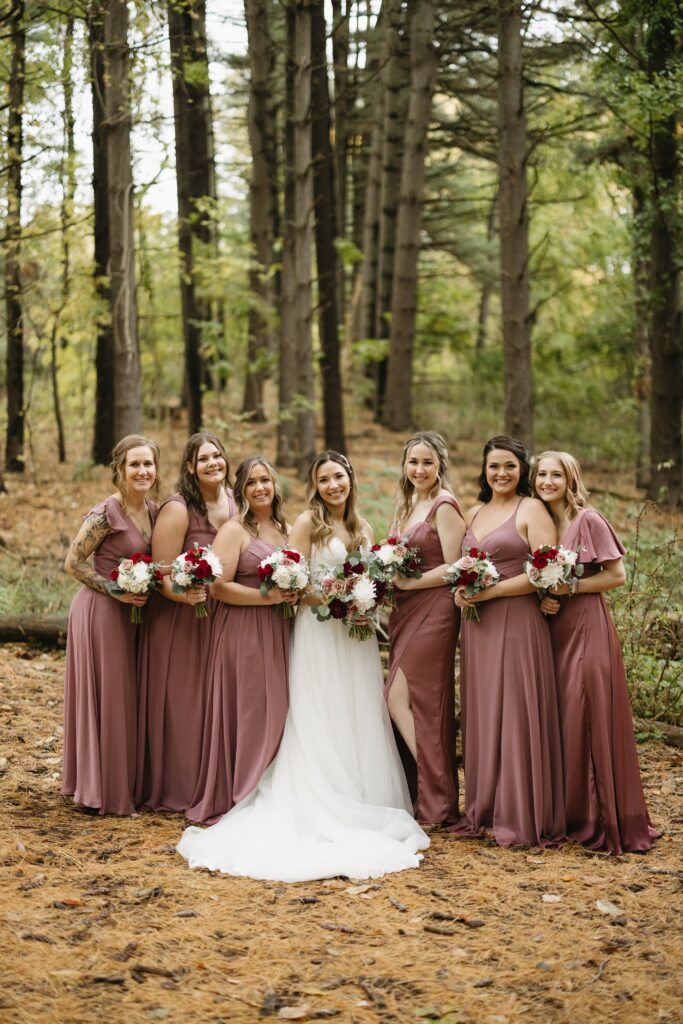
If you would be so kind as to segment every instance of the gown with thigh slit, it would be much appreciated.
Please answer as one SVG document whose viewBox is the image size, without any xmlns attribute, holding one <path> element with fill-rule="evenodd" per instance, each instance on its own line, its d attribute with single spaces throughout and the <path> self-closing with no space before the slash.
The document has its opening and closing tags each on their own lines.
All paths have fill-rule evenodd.
<svg viewBox="0 0 683 1024">
<path fill-rule="evenodd" d="M 279 751 L 254 790 L 213 826 L 207 829 L 187 828 L 177 847 L 190 865 L 254 878 L 296 882 L 341 875 L 357 878 L 377 877 L 418 865 L 429 840 L 410 814 L 408 793 L 382 692 L 382 671 L 375 637 L 362 642 L 350 639 L 344 624 L 334 619 L 318 622 L 307 606 L 299 609 L 293 630 L 290 657 L 290 706 Z M 347 550 L 337 537 L 330 542 L 312 553 L 312 572 L 343 562 Z"/>
<path fill-rule="evenodd" d="M 396 605 L 389 620 L 389 671 L 385 689 L 387 699 L 397 670 L 402 670 L 406 678 L 415 725 L 417 752 L 417 791 L 414 811 L 419 821 L 425 823 L 444 823 L 458 818 L 458 784 L 457 780 L 454 665 L 461 613 L 454 603 L 450 588 L 445 584 L 439 587 L 406 591 L 396 590 Z M 444 563 L 444 557 L 438 533 L 432 524 L 437 509 L 446 502 L 461 512 L 454 498 L 443 495 L 435 500 L 425 520 L 415 524 L 405 533 L 409 541 L 419 549 L 426 571 Z"/>
</svg>

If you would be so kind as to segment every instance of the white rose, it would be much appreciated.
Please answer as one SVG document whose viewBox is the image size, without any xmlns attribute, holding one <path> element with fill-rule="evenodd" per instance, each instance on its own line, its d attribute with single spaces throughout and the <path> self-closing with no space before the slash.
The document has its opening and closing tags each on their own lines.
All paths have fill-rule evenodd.
<svg viewBox="0 0 683 1024">
<path fill-rule="evenodd" d="M 192 583 L 192 577 L 188 573 L 180 571 L 182 572 L 174 572 L 172 580 L 175 584 L 181 587 L 190 587 Z"/>
<path fill-rule="evenodd" d="M 215 576 L 221 576 L 223 566 L 219 558 L 212 550 L 208 550 L 205 556 L 205 558 L 212 570 L 212 574 Z"/>
<path fill-rule="evenodd" d="M 380 547 L 380 549 L 375 553 L 384 566 L 389 566 L 393 564 L 398 560 L 396 554 L 396 546 L 385 544 Z"/>
<path fill-rule="evenodd" d="M 292 575 L 290 566 L 286 564 L 280 564 L 275 569 L 271 578 L 280 589 L 289 589 L 291 585 L 291 577 Z"/>
</svg>

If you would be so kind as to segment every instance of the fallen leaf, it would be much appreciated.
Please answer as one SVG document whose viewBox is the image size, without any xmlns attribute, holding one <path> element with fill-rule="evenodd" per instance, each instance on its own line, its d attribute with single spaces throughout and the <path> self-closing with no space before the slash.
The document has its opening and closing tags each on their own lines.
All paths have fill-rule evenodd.
<svg viewBox="0 0 683 1024">
<path fill-rule="evenodd" d="M 560 877 L 562 881 L 567 882 L 573 881 L 575 880 L 575 876 L 571 875 L 564 875 Z"/>
<path fill-rule="evenodd" d="M 541 858 L 528 855 L 525 858 L 526 862 L 539 865 L 543 864 L 546 862 Z"/>
<path fill-rule="evenodd" d="M 610 901 L 601 899 L 596 901 L 596 907 L 601 913 L 613 917 L 620 917 L 624 915 L 624 911 L 618 906 Z"/>
<path fill-rule="evenodd" d="M 309 1010 L 308 1006 L 302 1006 L 298 1007 L 290 1006 L 283 1006 L 278 1012 L 278 1018 L 286 1020 L 302 1020 L 307 1018 Z"/>
<path fill-rule="evenodd" d="M 368 892 L 374 887 L 370 884 L 364 884 L 362 885 L 350 886 L 345 889 L 345 892 L 350 895 L 357 895 Z"/>
<path fill-rule="evenodd" d="M 180 910 L 182 911 L 175 912 L 173 916 L 180 918 L 193 918 L 201 916 L 198 911 L 192 910 Z"/>
<path fill-rule="evenodd" d="M 548 893 L 544 893 L 541 898 L 544 903 L 557 903 L 561 901 L 562 897 L 556 894 Z"/>
</svg>

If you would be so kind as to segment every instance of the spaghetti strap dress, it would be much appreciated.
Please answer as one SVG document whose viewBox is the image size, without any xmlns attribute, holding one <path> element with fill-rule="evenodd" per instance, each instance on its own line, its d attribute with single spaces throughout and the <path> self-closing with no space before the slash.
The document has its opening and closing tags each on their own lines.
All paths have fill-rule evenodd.
<svg viewBox="0 0 683 1024">
<path fill-rule="evenodd" d="M 156 594 L 152 601 L 148 628 L 141 644 L 139 663 L 140 695 L 138 713 L 138 760 L 136 784 L 136 803 L 152 810 L 184 811 L 193 799 L 198 780 L 206 703 L 206 678 L 211 641 L 213 615 L 203 619 L 197 619 L 194 607 Z M 178 502 L 187 509 L 189 523 L 180 554 L 195 545 L 207 546 L 213 543 L 217 530 L 199 510 L 187 504 L 182 496 L 175 494 L 162 503 Z M 232 492 L 228 490 L 230 517 L 235 516 L 237 509 Z M 214 613 L 219 603 L 210 597 L 206 600 L 210 611 Z"/>
<path fill-rule="evenodd" d="M 498 845 L 555 845 L 563 839 L 565 827 L 559 716 L 549 627 L 539 609 L 539 600 L 534 593 L 511 597 L 499 597 L 478 605 L 480 622 L 463 620 L 461 634 L 461 703 L 465 793 L 465 816 L 450 830 L 465 836 L 480 835 L 491 829 Z M 529 550 L 516 529 L 516 519 L 518 506 L 508 519 L 479 540 L 469 525 L 463 543 L 463 550 L 473 546 L 486 550 L 504 580 L 521 574 Z"/>
<path fill-rule="evenodd" d="M 420 823 L 455 822 L 458 817 L 458 788 L 456 754 L 455 689 L 454 671 L 456 647 L 460 628 L 460 610 L 455 606 L 449 586 L 444 582 L 443 586 L 407 591 L 396 590 L 396 605 L 389 619 L 389 670 L 384 692 L 387 699 L 397 671 L 402 670 L 406 678 L 415 725 L 417 753 L 417 788 L 414 810 Z M 442 495 L 435 500 L 424 521 L 414 524 L 404 535 L 419 549 L 426 571 L 444 563 L 444 557 L 438 533 L 432 523 L 437 510 L 444 504 L 451 505 L 461 515 L 457 501 L 451 496 Z"/>
<path fill-rule="evenodd" d="M 602 593 L 579 593 L 562 602 L 561 610 L 549 619 L 553 645 L 561 721 L 567 827 L 567 838 L 590 848 L 616 854 L 647 851 L 659 834 L 650 824 L 641 781 L 626 678 L 619 640 Z M 570 524 L 562 540 L 563 546 L 578 551 L 578 562 L 584 565 L 584 579 L 600 571 L 603 562 L 620 558 L 626 551 L 609 523 L 598 511 L 583 509 Z"/>
<path fill-rule="evenodd" d="M 75 803 L 107 813 L 126 815 L 133 813 L 137 747 L 137 707 L 138 691 L 136 667 L 137 648 L 149 625 L 150 599 L 144 607 L 142 625 L 134 626 L 130 620 L 131 605 L 84 586 L 75 596 L 70 607 L 67 638 L 64 709 L 64 745 L 62 793 L 73 797 Z M 107 579 L 120 560 L 138 552 L 150 554 L 150 543 L 127 515 L 117 498 L 111 497 L 92 508 L 88 515 L 105 513 L 109 531 L 93 554 L 93 566 L 96 572 Z M 157 505 L 146 502 L 152 524 L 156 518 Z"/>
<path fill-rule="evenodd" d="M 288 708 L 288 665 L 291 622 L 277 615 L 274 606 L 239 606 L 217 601 L 212 637 L 212 650 L 207 673 L 207 697 L 200 767 L 192 799 L 188 802 L 187 817 L 194 822 L 210 821 L 224 814 L 252 790 L 275 755 L 281 740 Z M 259 589 L 258 565 L 276 549 L 263 539 L 253 538 L 239 558 L 234 582 Z"/>
</svg>

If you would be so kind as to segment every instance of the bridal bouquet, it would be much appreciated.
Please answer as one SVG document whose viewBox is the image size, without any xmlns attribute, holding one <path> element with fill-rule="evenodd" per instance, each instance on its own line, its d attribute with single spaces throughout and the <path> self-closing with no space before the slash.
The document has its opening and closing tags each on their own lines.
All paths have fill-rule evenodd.
<svg viewBox="0 0 683 1024">
<path fill-rule="evenodd" d="M 375 626 L 367 621 L 369 615 L 373 613 L 384 598 L 386 590 L 386 583 L 379 579 L 373 579 L 370 573 L 369 565 L 357 551 L 349 554 L 346 561 L 337 567 L 330 568 L 317 576 L 316 583 L 323 596 L 323 604 L 310 608 L 319 621 L 326 621 L 331 618 L 343 621 L 351 638 L 363 641 L 371 637 L 375 631 Z"/>
<path fill-rule="evenodd" d="M 472 597 L 496 583 L 499 578 L 499 573 L 486 551 L 471 546 L 467 551 L 465 555 L 455 562 L 448 566 L 444 580 L 451 585 L 452 592 L 463 586 L 466 597 Z M 477 607 L 464 607 L 462 611 L 462 619 L 469 621 L 481 621 Z"/>
<path fill-rule="evenodd" d="M 192 587 L 213 583 L 221 575 L 223 566 L 211 546 L 203 547 L 196 545 L 175 558 L 171 564 L 170 581 L 174 593 L 182 594 Z M 207 602 L 203 601 L 195 605 L 195 618 L 205 618 L 208 614 Z"/>
<path fill-rule="evenodd" d="M 139 595 L 149 594 L 161 584 L 163 577 L 156 563 L 152 560 L 151 556 L 139 552 L 135 552 L 128 558 L 121 559 L 117 567 L 111 570 L 108 588 L 112 595 L 119 596 L 128 593 Z M 130 616 L 131 623 L 138 624 L 142 622 L 142 608 L 136 605 L 131 605 Z"/>
<path fill-rule="evenodd" d="M 531 553 L 530 557 L 525 563 L 524 568 L 527 576 L 534 587 L 544 596 L 555 596 L 549 593 L 551 588 L 564 583 L 569 583 L 572 578 L 577 578 L 583 575 L 584 565 L 577 564 L 578 552 L 560 546 L 543 545 Z"/>
<path fill-rule="evenodd" d="M 299 551 L 282 547 L 277 549 L 269 556 L 261 561 L 258 568 L 258 573 L 260 581 L 260 593 L 265 597 L 274 586 L 284 591 L 303 591 L 309 580 L 309 569 L 305 558 Z M 289 603 L 283 602 L 275 607 L 276 614 L 284 618 L 289 619 L 294 617 L 294 610 Z"/>
<path fill-rule="evenodd" d="M 384 541 L 371 547 L 368 557 L 368 571 L 371 578 L 385 584 L 387 601 L 392 604 L 393 591 L 392 580 L 397 575 L 406 578 L 414 578 L 419 579 L 422 575 L 423 560 L 417 547 L 410 545 L 408 538 L 389 537 Z"/>
</svg>

